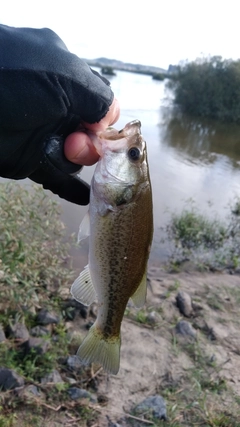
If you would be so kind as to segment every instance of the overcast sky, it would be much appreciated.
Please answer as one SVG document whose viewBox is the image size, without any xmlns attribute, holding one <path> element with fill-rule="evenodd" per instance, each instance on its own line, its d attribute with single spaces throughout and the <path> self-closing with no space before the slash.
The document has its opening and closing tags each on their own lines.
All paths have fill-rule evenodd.
<svg viewBox="0 0 240 427">
<path fill-rule="evenodd" d="M 41 0 L 37 2 L 33 0 L 9 0 L 1 2 L 0 23 L 19 27 L 24 26 L 40 28 L 48 27 L 55 31 L 64 41 L 69 49 L 80 57 L 92 59 L 103 56 L 128 62 L 159 66 L 167 69 L 169 64 L 177 64 L 182 60 L 193 60 L 201 56 L 220 55 L 224 58 L 240 59 L 239 8 L 239 2 L 231 0 L 226 1 L 216 0 L 141 0 L 64 0 Z"/>
</svg>

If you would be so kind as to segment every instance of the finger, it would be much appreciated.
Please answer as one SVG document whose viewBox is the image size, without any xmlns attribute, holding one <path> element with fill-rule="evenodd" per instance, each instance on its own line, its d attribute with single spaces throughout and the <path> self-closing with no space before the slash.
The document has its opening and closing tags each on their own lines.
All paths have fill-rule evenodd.
<svg viewBox="0 0 240 427">
<path fill-rule="evenodd" d="M 85 128 L 94 132 L 101 131 L 103 131 L 108 127 L 116 123 L 120 116 L 120 108 L 118 100 L 115 97 L 114 100 L 110 107 L 108 112 L 106 115 L 100 122 L 96 123 L 90 124 L 86 122 L 82 122 L 82 124 Z"/>
<path fill-rule="evenodd" d="M 89 136 L 83 132 L 74 132 L 68 136 L 65 141 L 64 148 L 64 153 L 67 159 L 73 163 L 88 166 L 95 164 L 99 160 L 99 156 L 94 147 Z"/>
</svg>

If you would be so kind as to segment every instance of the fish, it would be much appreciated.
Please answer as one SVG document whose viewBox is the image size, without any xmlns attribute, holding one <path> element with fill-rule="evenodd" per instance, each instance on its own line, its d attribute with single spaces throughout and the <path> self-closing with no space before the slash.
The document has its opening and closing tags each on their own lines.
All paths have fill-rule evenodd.
<svg viewBox="0 0 240 427">
<path fill-rule="evenodd" d="M 89 237 L 89 249 L 88 264 L 73 283 L 71 289 L 73 298 L 87 306 L 97 300 L 97 317 L 95 322 L 91 327 L 79 348 L 77 354 L 83 364 L 98 363 L 108 373 L 117 375 L 120 365 L 121 325 L 125 310 L 130 297 L 136 308 L 142 307 L 146 301 L 147 283 L 147 267 L 153 235 L 153 217 L 152 194 L 147 155 L 146 143 L 141 133 L 141 121 L 133 120 L 120 131 L 113 128 L 92 135 L 92 141 L 100 157 L 91 181 L 89 210 L 80 225 L 78 240 Z"/>
</svg>

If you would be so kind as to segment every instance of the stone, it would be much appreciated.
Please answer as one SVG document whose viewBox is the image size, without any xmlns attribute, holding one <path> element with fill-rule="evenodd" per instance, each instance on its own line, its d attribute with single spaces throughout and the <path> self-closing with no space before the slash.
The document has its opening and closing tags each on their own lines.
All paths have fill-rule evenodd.
<svg viewBox="0 0 240 427">
<path fill-rule="evenodd" d="M 0 342 L 2 342 L 6 340 L 5 332 L 4 331 L 2 327 L 0 325 Z"/>
<path fill-rule="evenodd" d="M 23 386 L 24 384 L 24 379 L 14 371 L 14 370 L 3 367 L 0 367 L 0 389 L 5 390 L 5 391 L 8 390 Z"/>
<path fill-rule="evenodd" d="M 48 311 L 47 309 L 43 309 L 38 313 L 36 321 L 41 325 L 55 324 L 58 324 L 60 320 L 56 313 Z"/>
<path fill-rule="evenodd" d="M 117 422 L 113 422 L 107 414 L 106 417 L 108 421 L 108 427 L 122 427 L 123 425 L 124 424 L 120 424 Z M 124 426 L 126 425 L 125 423 Z M 142 425 L 143 427 L 143 424 Z"/>
<path fill-rule="evenodd" d="M 179 334 L 183 335 L 183 336 L 192 338 L 196 339 L 196 335 L 197 333 L 195 329 L 194 329 L 190 323 L 184 320 L 181 320 L 177 323 L 176 328 L 176 332 Z"/>
<path fill-rule="evenodd" d="M 44 354 L 49 350 L 50 346 L 50 342 L 47 340 L 42 338 L 34 337 L 30 337 L 28 341 L 24 342 L 23 345 L 22 345 L 25 352 L 25 354 L 27 354 L 32 351 L 39 355 Z"/>
<path fill-rule="evenodd" d="M 82 318 L 86 319 L 88 315 L 88 308 L 79 302 L 74 299 L 66 299 L 62 305 L 62 309 L 64 310 L 65 314 L 65 318 L 67 318 L 69 320 L 73 320 L 76 314 L 79 312 Z"/>
<path fill-rule="evenodd" d="M 42 378 L 41 379 L 41 384 L 53 383 L 55 384 L 59 383 L 63 383 L 64 382 L 59 372 L 56 369 L 46 375 Z"/>
<path fill-rule="evenodd" d="M 29 386 L 19 388 L 17 391 L 17 395 L 23 399 L 28 399 L 35 396 L 40 398 L 41 394 L 38 388 L 34 385 L 27 385 Z"/>
<path fill-rule="evenodd" d="M 9 326 L 7 331 L 10 337 L 12 337 L 17 340 L 23 341 L 27 341 L 29 338 L 29 332 L 26 326 L 22 323 L 17 323 Z"/>
<path fill-rule="evenodd" d="M 177 306 L 179 309 L 180 313 L 184 315 L 186 317 L 191 317 L 191 316 L 193 313 L 192 301 L 190 295 L 187 293 L 183 291 L 179 291 L 176 297 L 176 302 Z"/>
<path fill-rule="evenodd" d="M 44 326 L 37 325 L 30 329 L 30 335 L 33 337 L 43 337 L 47 335 L 50 335 L 50 331 L 46 328 L 42 327 Z"/>
<path fill-rule="evenodd" d="M 50 331 L 46 328 L 45 328 L 42 326 L 38 325 L 30 329 L 30 335 L 34 337 L 38 337 L 45 336 L 50 334 Z"/>
<path fill-rule="evenodd" d="M 106 406 L 108 404 L 109 400 L 108 396 L 107 396 L 103 394 L 99 394 L 97 398 L 98 403 L 102 406 Z"/>
<path fill-rule="evenodd" d="M 78 371 L 83 368 L 82 362 L 81 361 L 77 355 L 72 355 L 67 358 L 67 365 L 70 370 L 74 371 Z"/>
<path fill-rule="evenodd" d="M 88 307 L 84 306 L 83 304 L 79 311 L 80 314 L 83 319 L 87 319 L 88 315 Z"/>
<path fill-rule="evenodd" d="M 151 418 L 153 417 L 160 420 L 167 420 L 166 405 L 165 401 L 162 396 L 158 395 L 153 395 L 155 396 L 150 396 L 145 399 L 134 408 L 134 413 L 138 416 L 144 415 L 147 420 L 149 416 Z"/>
<path fill-rule="evenodd" d="M 92 396 L 87 390 L 78 388 L 79 387 L 72 387 L 68 389 L 68 393 L 70 397 L 72 400 L 76 400 L 86 398 L 90 400 L 91 401 L 93 401 Z"/>
<path fill-rule="evenodd" d="M 155 325 L 161 322 L 162 319 L 160 315 L 155 311 L 151 311 L 147 316 L 146 319 L 149 324 L 154 325 Z"/>
</svg>

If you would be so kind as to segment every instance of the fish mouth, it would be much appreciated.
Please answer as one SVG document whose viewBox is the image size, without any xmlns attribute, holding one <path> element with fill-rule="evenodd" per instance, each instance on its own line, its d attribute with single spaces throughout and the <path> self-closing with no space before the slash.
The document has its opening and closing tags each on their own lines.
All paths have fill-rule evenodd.
<svg viewBox="0 0 240 427">
<path fill-rule="evenodd" d="M 119 152 L 124 150 L 126 142 L 127 140 L 127 145 L 133 137 L 141 136 L 141 122 L 138 120 L 133 120 L 127 124 L 124 128 L 119 131 L 111 127 L 103 131 L 96 132 L 95 136 L 92 140 L 96 150 L 101 157 L 103 156 L 105 149 L 109 149 L 115 152 Z M 114 144 L 111 142 L 114 141 Z"/>
</svg>

